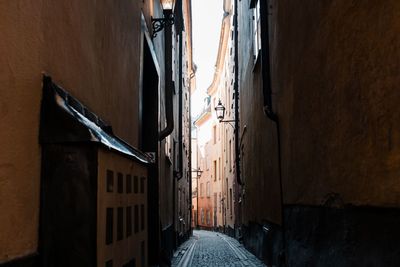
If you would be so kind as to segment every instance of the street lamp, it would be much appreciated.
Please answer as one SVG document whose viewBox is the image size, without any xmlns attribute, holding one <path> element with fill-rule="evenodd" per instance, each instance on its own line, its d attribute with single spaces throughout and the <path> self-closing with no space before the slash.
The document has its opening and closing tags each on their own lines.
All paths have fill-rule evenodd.
<svg viewBox="0 0 400 267">
<path fill-rule="evenodd" d="M 215 109 L 217 118 L 221 124 L 221 122 L 228 123 L 234 128 L 235 131 L 235 126 L 231 124 L 231 122 L 235 122 L 235 120 L 224 120 L 225 115 L 225 111 L 226 109 L 222 104 L 221 100 L 219 98 L 218 105 L 213 109 Z"/>
<path fill-rule="evenodd" d="M 216 114 L 219 121 L 222 121 L 224 119 L 225 113 L 225 108 L 222 104 L 220 99 L 219 98 L 218 104 L 215 108 Z"/>
<path fill-rule="evenodd" d="M 174 16 L 172 10 L 173 10 L 173 6 L 174 0 L 162 0 L 161 2 L 164 12 L 163 18 L 155 18 L 151 17 L 152 26 L 153 30 L 152 38 L 154 38 L 157 36 L 157 32 L 158 32 L 162 31 L 165 27 L 166 26 L 172 26 L 174 23 Z"/>
</svg>

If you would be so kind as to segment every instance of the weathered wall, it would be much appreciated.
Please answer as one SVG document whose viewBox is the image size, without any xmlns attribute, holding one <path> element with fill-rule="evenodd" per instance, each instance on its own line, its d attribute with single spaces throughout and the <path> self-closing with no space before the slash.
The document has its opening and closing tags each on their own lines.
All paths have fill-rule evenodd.
<svg viewBox="0 0 400 267">
<path fill-rule="evenodd" d="M 15 1 L 1 1 L 0 6 L 0 120 L 2 127 L 0 134 L 0 144 L 2 148 L 0 154 L 0 208 L 3 213 L 0 220 L 0 262 L 33 253 L 37 250 L 39 202 L 40 151 L 38 143 L 39 111 L 41 95 L 41 72 L 45 71 L 51 75 L 57 83 L 69 89 L 73 95 L 112 125 L 116 134 L 134 146 L 138 146 L 138 97 L 140 57 L 139 43 L 140 39 L 140 16 L 142 1 L 125 0 L 121 1 L 58 1 L 42 0 L 33 2 L 22 0 Z M 149 1 L 145 1 L 145 13 L 152 11 Z"/>
<path fill-rule="evenodd" d="M 397 87 L 400 77 L 398 72 L 400 65 L 400 19 L 398 15 L 400 11 L 400 2 L 394 0 L 384 1 L 308 1 L 304 2 L 282 1 L 275 1 L 272 9 L 276 16 L 272 26 L 276 31 L 276 41 L 272 47 L 276 54 L 271 63 L 273 67 L 273 88 L 277 94 L 276 101 L 282 124 L 282 133 L 284 192 L 285 203 L 318 205 L 335 201 L 340 204 L 347 203 L 358 205 L 396 207 L 400 206 L 400 184 L 398 178 L 400 167 L 400 127 L 397 122 L 400 117 L 400 92 Z"/>
<path fill-rule="evenodd" d="M 240 118 L 241 154 L 241 175 L 244 185 L 242 189 L 244 193 L 241 207 L 242 213 L 242 223 L 247 224 L 251 222 L 256 222 L 260 224 L 267 221 L 279 224 L 281 220 L 280 207 L 280 200 L 278 154 L 276 125 L 266 117 L 263 111 L 263 98 L 262 91 L 261 66 L 260 57 L 256 63 L 253 58 L 252 19 L 253 14 L 248 1 L 238 2 L 239 28 L 239 45 L 238 49 L 239 57 Z"/>
<path fill-rule="evenodd" d="M 400 157 L 400 127 L 396 122 L 400 117 L 398 84 L 400 77 L 398 73 L 400 58 L 400 20 L 397 15 L 400 11 L 400 3 L 394 0 L 346 1 L 342 0 L 320 1 L 270 0 L 263 14 L 269 21 L 269 45 L 272 85 L 272 108 L 277 114 L 280 124 L 281 150 L 286 250 L 289 266 L 345 266 L 364 265 L 379 266 L 392 265 L 398 262 L 398 248 L 394 244 L 400 233 L 395 226 L 398 222 L 398 208 L 400 204 L 400 184 L 398 180 Z M 262 82 L 259 62 L 254 65 L 252 57 L 251 39 L 252 19 L 248 1 L 240 1 L 239 42 L 241 126 L 247 125 L 247 131 L 243 138 L 242 176 L 244 180 L 243 228 L 245 244 L 269 264 L 278 264 L 283 259 L 281 229 L 273 223 L 280 224 L 278 141 L 276 125 L 263 114 L 262 91 Z"/>
<path fill-rule="evenodd" d="M 39 110 L 41 95 L 41 76 L 42 46 L 43 34 L 41 30 L 41 6 L 43 1 L 32 2 L 28 1 L 1 1 L 0 6 L 0 120 L 2 130 L 0 132 L 0 197 L 0 209 L 2 213 L 0 220 L 0 262 L 35 252 L 38 238 L 40 153 L 38 144 Z"/>
<path fill-rule="evenodd" d="M 112 124 L 114 132 L 119 136 L 133 145 L 138 147 L 138 94 L 140 66 L 139 62 L 140 56 L 140 14 L 141 2 L 126 0 L 120 1 L 105 1 L 100 4 L 95 0 L 88 1 L 44 1 L 42 9 L 43 53 L 43 69 L 51 74 L 60 85 L 70 89 L 72 94 L 74 95 L 108 122 Z"/>
</svg>

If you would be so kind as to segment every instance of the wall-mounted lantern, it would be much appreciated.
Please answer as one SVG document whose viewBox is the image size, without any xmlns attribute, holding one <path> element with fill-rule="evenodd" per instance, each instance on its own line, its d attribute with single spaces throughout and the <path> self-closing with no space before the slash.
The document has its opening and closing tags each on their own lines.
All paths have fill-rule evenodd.
<svg viewBox="0 0 400 267">
<path fill-rule="evenodd" d="M 172 26 L 174 23 L 174 16 L 172 10 L 173 10 L 173 6 L 174 0 L 163 0 L 161 2 L 164 13 L 163 18 L 155 18 L 151 17 L 152 26 L 153 30 L 152 38 L 156 37 L 158 32 L 162 31 L 165 27 L 166 26 Z"/>
<path fill-rule="evenodd" d="M 228 123 L 236 130 L 235 126 L 231 124 L 231 122 L 235 122 L 235 120 L 224 120 L 225 115 L 225 111 L 226 109 L 222 104 L 220 99 L 219 98 L 218 105 L 213 109 L 215 109 L 217 118 L 219 120 L 220 124 L 221 122 Z"/>
<path fill-rule="evenodd" d="M 225 108 L 222 104 L 220 99 L 219 98 L 218 104 L 215 108 L 216 113 L 217 117 L 217 118 L 220 122 L 223 121 L 225 114 Z"/>
</svg>

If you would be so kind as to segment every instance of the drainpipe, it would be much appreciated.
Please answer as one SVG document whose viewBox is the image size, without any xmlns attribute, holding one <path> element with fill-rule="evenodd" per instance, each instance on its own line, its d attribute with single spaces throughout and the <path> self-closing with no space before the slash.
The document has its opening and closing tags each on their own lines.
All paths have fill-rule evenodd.
<svg viewBox="0 0 400 267">
<path fill-rule="evenodd" d="M 236 178 L 236 182 L 234 186 L 234 197 L 235 195 L 237 205 L 235 205 L 235 217 L 234 226 L 235 230 L 237 225 L 238 233 L 235 233 L 235 237 L 238 234 L 239 241 L 242 237 L 241 228 L 241 220 L 242 222 L 241 214 L 241 210 L 239 207 L 239 196 L 241 195 L 240 191 L 241 191 L 244 184 L 241 178 L 240 159 L 239 135 L 240 131 L 239 118 L 239 80 L 238 45 L 238 0 L 235 0 L 234 5 L 234 16 L 233 20 L 234 26 L 234 47 L 235 45 L 234 54 L 234 86 L 235 108 L 235 152 Z M 227 201 L 229 201 L 228 196 L 227 197 Z"/>
<path fill-rule="evenodd" d="M 282 244 L 283 250 L 280 256 L 283 266 L 287 266 L 286 261 L 286 241 L 285 236 L 286 228 L 284 216 L 284 202 L 283 193 L 282 170 L 281 140 L 280 127 L 280 123 L 278 115 L 273 111 L 272 106 L 272 88 L 270 68 L 269 34 L 268 12 L 267 1 L 260 1 L 260 13 L 264 15 L 261 16 L 261 29 L 266 29 L 261 31 L 261 44 L 262 48 L 261 50 L 262 74 L 262 78 L 263 84 L 262 84 L 264 103 L 264 113 L 269 119 L 275 123 L 276 127 L 277 138 L 278 154 L 278 165 L 279 179 L 280 193 L 281 215 L 282 239 Z"/>
<path fill-rule="evenodd" d="M 159 141 L 164 140 L 167 136 L 171 134 L 174 129 L 173 106 L 173 87 L 174 85 L 172 79 L 172 26 L 167 23 L 164 29 L 164 35 L 165 39 L 164 43 L 165 51 L 165 100 L 166 124 L 167 122 L 166 128 L 162 130 L 159 134 Z M 164 17 L 169 17 L 172 12 L 168 10 L 164 12 Z"/>
<path fill-rule="evenodd" d="M 235 80 L 234 85 L 235 107 L 235 150 L 236 178 L 238 185 L 243 185 L 241 178 L 240 166 L 239 137 L 240 128 L 239 121 L 239 75 L 238 52 L 238 0 L 235 0 L 234 13 L 234 46 L 235 44 L 234 63 L 235 61 L 234 67 L 235 73 L 234 78 Z"/>
<path fill-rule="evenodd" d="M 179 119 L 179 144 L 178 142 L 179 148 L 179 170 L 178 179 L 181 179 L 183 176 L 183 132 L 182 134 L 183 126 L 183 72 L 183 66 L 182 62 L 183 58 L 182 51 L 183 51 L 182 32 L 180 32 L 179 35 L 179 76 L 178 80 L 179 86 L 179 109 L 178 113 Z"/>
<path fill-rule="evenodd" d="M 189 159 L 190 157 L 189 164 L 190 175 L 189 182 L 189 188 L 190 210 L 190 230 L 192 234 L 192 221 L 193 217 L 192 206 L 193 206 L 192 199 L 192 130 L 191 125 L 192 127 L 191 114 L 191 108 L 190 110 L 191 104 L 191 88 L 192 80 L 195 76 L 195 74 L 192 69 L 192 73 L 190 74 L 189 83 L 189 110 L 188 129 L 189 127 Z"/>
</svg>

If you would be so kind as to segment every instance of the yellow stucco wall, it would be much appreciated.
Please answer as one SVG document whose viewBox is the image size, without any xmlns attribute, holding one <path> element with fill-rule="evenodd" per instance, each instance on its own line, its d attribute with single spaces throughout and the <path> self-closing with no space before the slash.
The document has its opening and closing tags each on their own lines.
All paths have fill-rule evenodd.
<svg viewBox="0 0 400 267">
<path fill-rule="evenodd" d="M 111 151 L 104 149 L 98 149 L 98 186 L 97 199 L 98 203 L 97 210 L 97 266 L 105 266 L 105 262 L 109 260 L 113 261 L 114 266 L 122 266 L 130 261 L 134 258 L 136 262 L 136 266 L 143 266 L 141 260 L 141 254 L 147 255 L 147 246 L 148 242 L 147 235 L 147 184 L 148 174 L 145 166 Z M 113 218 L 113 242 L 107 246 L 104 242 L 106 239 L 106 208 L 113 208 L 114 215 Z M 117 241 L 117 208 L 123 208 L 123 238 Z M 113 171 L 113 192 L 108 192 L 106 187 L 107 171 Z M 128 214 L 126 210 L 127 206 L 132 209 L 131 218 L 132 218 L 131 235 L 127 235 L 127 218 Z M 145 228 L 141 230 L 141 225 L 136 227 L 140 230 L 135 232 L 135 223 L 141 224 L 142 219 L 141 208 L 142 204 L 144 207 L 144 220 Z M 123 174 L 123 193 L 118 193 L 118 174 Z M 127 175 L 131 176 L 130 190 L 128 194 L 128 188 Z M 138 209 L 138 217 L 137 219 L 134 210 L 136 205 Z M 137 192 L 135 192 L 135 178 L 137 181 Z M 143 241 L 144 247 L 144 252 L 141 251 L 141 245 Z M 144 192 L 139 191 L 143 185 Z M 143 265 L 147 266 L 146 261 Z"/>
<path fill-rule="evenodd" d="M 40 161 L 40 149 L 38 140 L 41 93 L 41 72 L 45 71 L 52 76 L 54 81 L 64 88 L 112 125 L 115 133 L 135 147 L 138 142 L 138 97 L 140 58 L 140 16 L 142 1 L 130 0 L 111 1 L 49 0 L 28 1 L 24 0 L 0 1 L 0 125 L 0 209 L 3 213 L 0 217 L 0 263 L 19 257 L 33 253 L 37 250 L 39 209 Z M 145 12 L 152 9 L 146 6 Z"/>
</svg>

